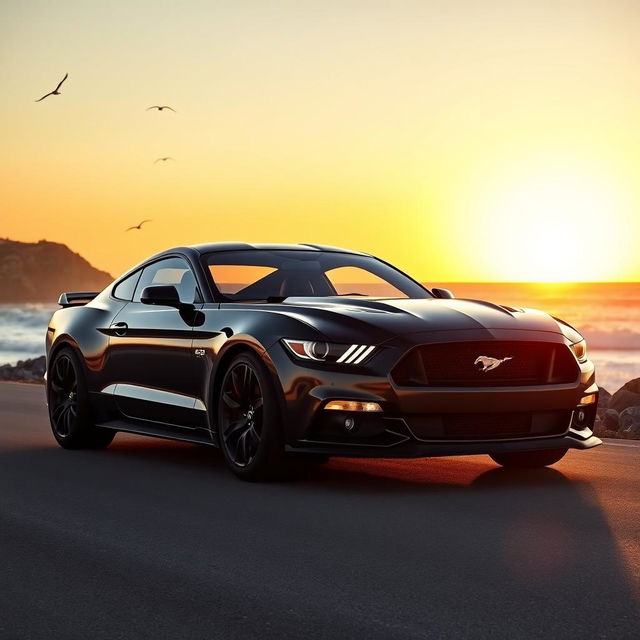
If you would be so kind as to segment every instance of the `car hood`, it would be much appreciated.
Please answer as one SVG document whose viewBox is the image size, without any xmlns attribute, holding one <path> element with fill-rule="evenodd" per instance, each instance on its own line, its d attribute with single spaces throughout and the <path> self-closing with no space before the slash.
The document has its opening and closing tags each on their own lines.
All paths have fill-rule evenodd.
<svg viewBox="0 0 640 640">
<path fill-rule="evenodd" d="M 392 336 L 419 332 L 469 330 L 511 330 L 561 333 L 558 323 L 548 314 L 534 309 L 516 309 L 478 300 L 458 299 L 438 299 L 330 298 L 295 298 L 291 297 L 279 304 L 280 312 L 296 316 L 320 331 L 329 339 L 337 339 L 347 332 L 352 340 L 354 332 L 368 331 L 367 336 L 370 340 L 382 341 Z"/>
</svg>

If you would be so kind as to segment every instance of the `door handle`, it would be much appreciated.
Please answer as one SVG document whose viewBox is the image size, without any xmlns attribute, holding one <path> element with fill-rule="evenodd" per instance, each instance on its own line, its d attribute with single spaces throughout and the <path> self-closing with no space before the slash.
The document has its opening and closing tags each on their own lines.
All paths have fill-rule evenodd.
<svg viewBox="0 0 640 640">
<path fill-rule="evenodd" d="M 123 336 L 127 333 L 128 327 L 127 323 L 123 322 L 119 322 L 111 325 L 110 328 L 114 330 L 115 335 L 119 336 Z"/>
</svg>

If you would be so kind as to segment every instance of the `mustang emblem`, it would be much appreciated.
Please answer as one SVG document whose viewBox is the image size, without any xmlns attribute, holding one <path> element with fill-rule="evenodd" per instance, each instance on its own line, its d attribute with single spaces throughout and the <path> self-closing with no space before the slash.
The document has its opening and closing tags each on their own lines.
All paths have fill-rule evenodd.
<svg viewBox="0 0 640 640">
<path fill-rule="evenodd" d="M 474 365 L 476 365 L 480 371 L 485 372 L 491 371 L 499 366 L 504 362 L 512 359 L 512 357 L 507 357 L 500 359 L 488 356 L 478 356 L 474 362 Z"/>
</svg>

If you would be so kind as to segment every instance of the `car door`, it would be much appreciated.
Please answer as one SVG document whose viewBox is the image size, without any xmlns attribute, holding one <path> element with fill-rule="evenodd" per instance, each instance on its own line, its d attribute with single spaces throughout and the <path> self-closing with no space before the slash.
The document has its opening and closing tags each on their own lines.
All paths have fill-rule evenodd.
<svg viewBox="0 0 640 640">
<path fill-rule="evenodd" d="M 192 269 L 183 257 L 170 257 L 151 263 L 143 268 L 131 300 L 114 318 L 109 329 L 110 338 L 105 372 L 110 382 L 107 392 L 113 393 L 119 411 L 127 418 L 150 420 L 180 427 L 200 427 L 206 422 L 204 406 L 198 398 L 199 359 L 195 357 L 192 348 L 193 325 L 188 316 L 175 307 L 143 304 L 140 297 L 147 286 L 174 285 L 178 291 L 181 302 L 201 307 L 201 298 Z"/>
</svg>

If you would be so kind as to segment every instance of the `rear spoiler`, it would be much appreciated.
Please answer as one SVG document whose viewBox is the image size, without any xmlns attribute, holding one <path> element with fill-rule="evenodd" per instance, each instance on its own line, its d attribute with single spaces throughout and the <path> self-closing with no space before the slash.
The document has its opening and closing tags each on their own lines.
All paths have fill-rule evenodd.
<svg viewBox="0 0 640 640">
<path fill-rule="evenodd" d="M 58 299 L 58 304 L 64 308 L 68 307 L 85 305 L 96 297 L 99 292 L 63 292 Z"/>
</svg>

